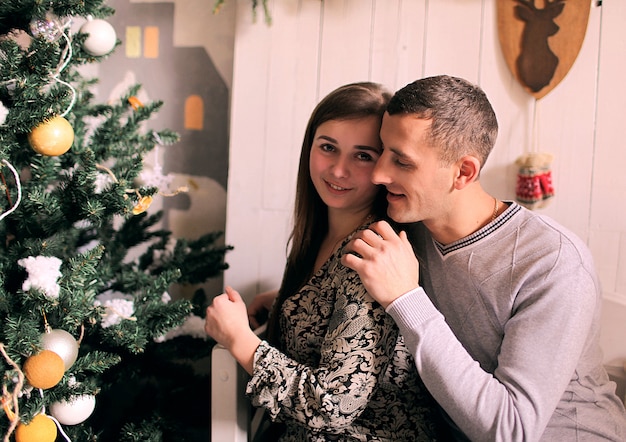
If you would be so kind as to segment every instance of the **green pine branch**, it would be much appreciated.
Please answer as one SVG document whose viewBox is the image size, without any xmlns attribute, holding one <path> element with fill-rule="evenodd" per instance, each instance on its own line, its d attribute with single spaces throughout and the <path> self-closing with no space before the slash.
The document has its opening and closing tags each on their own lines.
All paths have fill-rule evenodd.
<svg viewBox="0 0 626 442">
<path fill-rule="evenodd" d="M 223 233 L 213 232 L 195 240 L 178 239 L 160 226 L 162 212 L 134 214 L 133 210 L 144 197 L 160 198 L 157 188 L 137 185 L 145 157 L 158 144 L 166 147 L 177 142 L 180 135 L 168 129 L 149 130 L 146 123 L 164 104 L 158 100 L 133 107 L 132 98 L 139 94 L 142 85 L 136 83 L 115 103 L 97 103 L 91 89 L 98 79 L 82 77 L 78 67 L 107 57 L 93 57 L 82 48 L 86 35 L 65 33 L 53 42 L 36 35 L 27 44 L 14 38 L 19 33 L 30 33 L 30 23 L 51 11 L 63 22 L 73 16 L 105 18 L 115 12 L 101 0 L 14 0 L 0 2 L 0 102 L 8 111 L 4 124 L 0 125 L 0 215 L 20 201 L 15 210 L 0 221 L 0 339 L 9 359 L 18 365 L 41 350 L 46 321 L 51 328 L 66 330 L 80 342 L 79 356 L 57 385 L 40 394 L 21 394 L 19 417 L 26 422 L 51 403 L 80 394 L 94 394 L 105 412 L 119 407 L 117 391 L 127 391 L 126 379 L 138 386 L 145 379 L 153 393 L 161 384 L 172 391 L 192 395 L 185 382 L 205 382 L 180 361 L 207 355 L 212 343 L 185 336 L 161 343 L 160 338 L 183 323 L 190 314 L 202 315 L 206 297 L 200 288 L 192 301 L 181 299 L 169 301 L 166 295 L 174 284 L 200 284 L 226 270 L 225 255 L 232 247 L 219 244 Z M 132 417 L 123 415 L 117 427 L 110 426 L 97 411 L 87 422 L 65 429 L 75 442 L 96 440 L 124 427 L 122 434 L 110 435 L 112 440 L 154 440 L 180 430 L 166 414 L 175 412 L 161 400 L 151 415 L 137 414 L 131 423 L 123 421 Z M 44 156 L 33 151 L 27 137 L 36 125 L 62 114 L 74 130 L 74 142 L 70 150 L 59 156 Z M 23 285 L 33 276 L 17 262 L 27 257 L 55 257 L 61 260 L 60 277 L 52 283 L 58 286 L 58 296 L 52 296 L 45 288 Z M 101 301 L 103 296 L 119 296 L 132 305 L 132 310 L 118 315 L 118 322 L 104 324 L 111 312 Z M 12 393 L 17 373 L 10 362 L 0 357 L 3 388 Z M 172 378 L 179 374 L 182 384 L 173 386 L 160 377 L 160 368 Z M 9 420 L 0 418 L 0 433 L 6 434 Z M 19 175 L 17 181 L 6 164 L 12 165 Z"/>
</svg>

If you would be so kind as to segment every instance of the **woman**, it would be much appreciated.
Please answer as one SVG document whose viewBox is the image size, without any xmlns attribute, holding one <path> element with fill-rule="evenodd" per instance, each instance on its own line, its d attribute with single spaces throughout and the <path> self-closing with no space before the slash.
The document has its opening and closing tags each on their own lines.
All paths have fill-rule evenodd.
<svg viewBox="0 0 626 442">
<path fill-rule="evenodd" d="M 245 304 L 238 293 L 229 287 L 207 309 L 205 329 L 216 341 L 225 346 L 251 376 L 246 391 L 255 406 L 264 408 L 272 420 L 285 423 L 280 441 L 372 440 L 397 441 L 436 440 L 439 421 L 435 405 L 419 379 L 410 356 L 392 320 L 367 293 L 355 272 L 341 265 L 341 250 L 354 232 L 385 216 L 386 204 L 383 190 L 371 183 L 371 173 L 382 151 L 379 130 L 390 93 L 376 83 L 355 83 L 338 88 L 323 99 L 314 110 L 308 124 L 302 146 L 297 182 L 294 225 L 290 238 L 290 249 L 283 281 L 269 321 L 268 341 L 262 341 L 250 328 Z"/>
</svg>

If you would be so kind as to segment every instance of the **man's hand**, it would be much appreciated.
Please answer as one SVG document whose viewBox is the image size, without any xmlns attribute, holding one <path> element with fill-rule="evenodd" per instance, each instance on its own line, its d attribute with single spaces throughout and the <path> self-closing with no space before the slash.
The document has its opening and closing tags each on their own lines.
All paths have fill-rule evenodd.
<svg viewBox="0 0 626 442">
<path fill-rule="evenodd" d="M 358 272 L 363 283 L 371 296 L 385 308 L 396 299 L 419 285 L 419 265 L 405 232 L 401 231 L 399 236 L 386 221 L 380 221 L 357 233 L 346 247 L 341 261 L 344 265 Z"/>
</svg>

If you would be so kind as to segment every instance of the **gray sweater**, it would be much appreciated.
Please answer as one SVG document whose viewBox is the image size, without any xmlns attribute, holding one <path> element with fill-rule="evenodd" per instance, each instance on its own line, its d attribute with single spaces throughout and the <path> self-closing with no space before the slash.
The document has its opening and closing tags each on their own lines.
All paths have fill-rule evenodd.
<svg viewBox="0 0 626 442">
<path fill-rule="evenodd" d="M 421 287 L 409 292 L 392 303 L 387 310 L 397 322 L 424 382 L 437 401 L 454 422 L 472 441 L 592 441 L 603 440 L 626 441 L 626 412 L 603 368 L 599 340 L 601 292 L 590 253 L 580 239 L 550 219 L 532 212 L 511 201 L 508 209 L 493 222 L 468 237 L 447 245 L 436 243 L 421 223 L 414 225 L 409 233 L 420 260 Z"/>
</svg>

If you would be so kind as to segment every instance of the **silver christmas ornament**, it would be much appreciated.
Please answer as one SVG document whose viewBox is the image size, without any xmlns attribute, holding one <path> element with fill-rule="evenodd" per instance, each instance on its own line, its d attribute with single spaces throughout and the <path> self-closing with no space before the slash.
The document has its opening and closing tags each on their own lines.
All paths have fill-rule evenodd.
<svg viewBox="0 0 626 442">
<path fill-rule="evenodd" d="M 42 345 L 44 349 L 52 351 L 60 356 L 63 360 L 66 372 L 71 367 L 76 360 L 78 355 L 78 343 L 71 334 L 64 330 L 60 329 L 51 329 L 42 335 Z"/>
<path fill-rule="evenodd" d="M 63 27 L 58 17 L 51 12 L 47 12 L 44 18 L 34 18 L 30 23 L 30 30 L 33 37 L 38 38 L 43 38 L 51 42 L 58 40 L 63 35 Z"/>
</svg>

